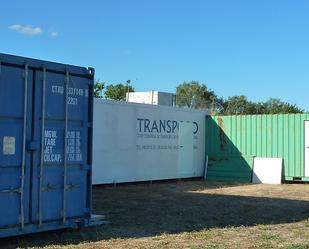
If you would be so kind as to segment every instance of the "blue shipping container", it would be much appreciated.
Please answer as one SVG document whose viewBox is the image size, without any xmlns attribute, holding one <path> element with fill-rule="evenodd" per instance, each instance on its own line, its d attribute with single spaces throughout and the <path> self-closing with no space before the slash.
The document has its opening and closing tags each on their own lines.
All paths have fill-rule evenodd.
<svg viewBox="0 0 309 249">
<path fill-rule="evenodd" d="M 93 95 L 94 69 L 72 66 L 2 54 L 0 54 L 0 237 L 16 235 L 77 226 L 87 225 L 91 217 L 91 181 L 92 147 Z"/>
</svg>

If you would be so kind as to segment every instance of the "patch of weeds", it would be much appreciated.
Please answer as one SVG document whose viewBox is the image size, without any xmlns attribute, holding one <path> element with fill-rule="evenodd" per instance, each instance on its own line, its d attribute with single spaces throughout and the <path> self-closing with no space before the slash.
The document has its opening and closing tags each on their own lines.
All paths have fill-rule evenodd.
<svg viewBox="0 0 309 249">
<path fill-rule="evenodd" d="M 158 248 L 168 248 L 169 242 L 167 241 L 161 240 L 163 241 L 159 241 Z"/>
<path fill-rule="evenodd" d="M 162 232 L 161 234 L 160 232 L 160 235 L 155 237 L 158 239 L 160 239 L 165 238 L 171 235 L 166 232 Z"/>
<path fill-rule="evenodd" d="M 268 230 L 270 229 L 269 226 L 262 224 L 257 224 L 256 227 L 260 230 L 265 230 L 263 231 Z"/>
<path fill-rule="evenodd" d="M 273 240 L 277 240 L 279 237 L 276 235 L 271 234 L 267 233 L 263 233 L 260 238 L 261 240 L 266 241 Z"/>
<path fill-rule="evenodd" d="M 206 246 L 205 249 L 224 249 L 224 247 L 220 245 L 214 244 L 210 244 Z"/>
<path fill-rule="evenodd" d="M 286 246 L 285 245 L 284 249 L 309 249 L 309 244 L 305 245 L 307 244 L 290 244 Z"/>
<path fill-rule="evenodd" d="M 160 241 L 168 236 L 164 235 L 166 234 L 159 233 L 161 234 L 156 235 L 151 238 L 153 241 Z"/>
<path fill-rule="evenodd" d="M 188 234 L 191 238 L 198 239 L 202 239 L 207 240 L 212 238 L 212 234 L 211 233 L 209 230 L 204 230 L 200 231 L 197 231 L 190 234 Z"/>
<path fill-rule="evenodd" d="M 256 246 L 256 248 L 261 248 L 265 249 L 269 248 L 273 248 L 273 246 L 267 241 L 263 241 L 259 242 Z"/>
<path fill-rule="evenodd" d="M 241 229 L 245 226 L 241 226 L 237 227 L 232 225 L 227 225 L 229 226 L 225 226 L 224 229 L 228 230 L 232 230 L 236 231 Z"/>
<path fill-rule="evenodd" d="M 188 247 L 188 249 L 197 249 L 199 248 L 195 246 L 192 246 Z"/>
</svg>

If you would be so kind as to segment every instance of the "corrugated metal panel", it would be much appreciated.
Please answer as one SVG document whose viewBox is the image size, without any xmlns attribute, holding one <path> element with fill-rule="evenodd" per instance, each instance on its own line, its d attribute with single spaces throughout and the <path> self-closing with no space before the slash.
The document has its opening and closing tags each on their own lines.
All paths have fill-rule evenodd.
<svg viewBox="0 0 309 249">
<path fill-rule="evenodd" d="M 208 179 L 250 182 L 252 171 L 253 157 L 282 157 L 284 160 L 284 176 L 285 180 L 293 180 L 296 176 L 306 181 L 304 170 L 304 121 L 309 119 L 309 114 L 280 114 L 276 115 L 244 115 L 222 116 L 209 116 L 206 120 L 206 153 L 209 157 Z"/>
<path fill-rule="evenodd" d="M 75 226 L 79 223 L 84 224 L 90 220 L 91 194 L 92 134 L 93 85 L 94 71 L 81 67 L 77 67 L 13 56 L 0 54 L 1 68 L 0 77 L 0 233 L 1 237 Z"/>
</svg>

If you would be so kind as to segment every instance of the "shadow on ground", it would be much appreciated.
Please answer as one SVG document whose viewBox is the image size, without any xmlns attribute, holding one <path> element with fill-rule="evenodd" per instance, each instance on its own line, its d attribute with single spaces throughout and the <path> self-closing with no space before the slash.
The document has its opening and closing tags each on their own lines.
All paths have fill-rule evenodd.
<svg viewBox="0 0 309 249">
<path fill-rule="evenodd" d="M 111 224 L 97 227 L 44 233 L 0 240 L 0 248 L 31 247 L 39 247 L 49 245 L 59 245 L 74 244 L 91 241 L 95 241 L 113 238 L 134 238 L 154 236 L 164 233 L 176 233 L 198 231 L 203 229 L 246 226 L 288 223 L 309 219 L 309 200 L 295 200 L 280 198 L 246 196 L 212 193 L 211 189 L 222 188 L 220 184 L 213 184 L 205 187 L 211 192 L 199 192 L 204 183 L 198 184 L 174 183 L 172 184 L 136 185 L 128 186 L 122 186 L 115 188 L 103 186 L 94 188 L 94 213 L 106 215 Z M 223 186 L 230 190 L 233 186 Z"/>
</svg>

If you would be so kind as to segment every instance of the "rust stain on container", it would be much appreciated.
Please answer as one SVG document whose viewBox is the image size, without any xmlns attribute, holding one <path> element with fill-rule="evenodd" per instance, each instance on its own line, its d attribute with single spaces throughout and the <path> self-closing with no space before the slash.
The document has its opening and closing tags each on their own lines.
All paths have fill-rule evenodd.
<svg viewBox="0 0 309 249">
<path fill-rule="evenodd" d="M 220 127 L 219 131 L 220 129 L 219 133 L 220 143 L 220 148 L 224 153 L 226 145 L 227 144 L 226 139 L 226 138 L 224 130 L 224 126 L 223 119 L 219 117 L 217 120 L 218 122 L 218 126 Z"/>
</svg>

